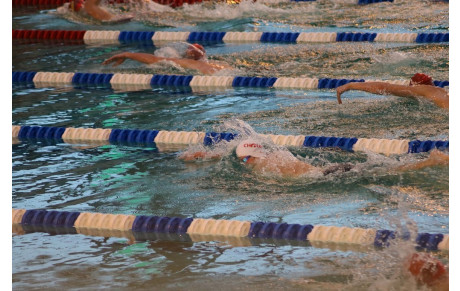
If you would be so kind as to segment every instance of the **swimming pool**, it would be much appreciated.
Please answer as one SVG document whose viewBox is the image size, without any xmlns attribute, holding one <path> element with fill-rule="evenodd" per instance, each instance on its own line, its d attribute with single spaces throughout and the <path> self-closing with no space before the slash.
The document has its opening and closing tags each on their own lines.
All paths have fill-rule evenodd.
<svg viewBox="0 0 460 291">
<path fill-rule="evenodd" d="M 448 167 L 434 167 L 416 171 L 400 172 L 393 170 L 396 166 L 422 159 L 426 154 L 390 156 L 316 148 L 288 148 L 298 157 L 319 166 L 347 162 L 357 165 L 354 171 L 319 178 L 309 176 L 293 179 L 286 179 L 268 175 L 255 175 L 241 164 L 232 152 L 216 162 L 183 163 L 176 155 L 188 147 L 177 145 L 157 145 L 146 147 L 118 144 L 93 145 L 83 142 L 77 144 L 39 140 L 13 140 L 13 208 L 222 219 L 386 229 L 449 234 L 449 188 Z M 13 235 L 13 288 L 95 288 L 184 289 L 200 290 L 213 288 L 232 289 L 365 289 L 416 288 L 415 283 L 402 278 L 402 258 L 414 247 L 409 241 L 397 241 L 384 250 L 353 245 L 268 239 L 211 238 L 193 241 L 190 237 L 151 237 L 133 242 L 130 237 L 39 232 L 27 229 L 27 235 Z M 316 90 L 249 88 L 200 89 L 161 87 L 138 91 L 113 90 L 109 88 L 71 86 L 38 88 L 26 83 L 13 83 L 12 125 L 199 131 L 226 131 L 224 121 L 243 120 L 260 133 L 394 139 L 449 140 L 448 113 L 424 101 L 351 92 L 344 96 L 344 104 L 338 107 L 334 90 Z M 229 62 L 235 69 L 225 74 L 249 76 L 363 78 L 400 80 L 408 78 L 415 72 L 426 72 L 438 80 L 449 80 L 449 44 L 367 43 L 286 44 L 234 44 L 210 43 L 205 45 L 211 59 Z M 411 7 L 411 2 L 383 3 L 358 8 L 350 4 L 320 1 L 313 3 L 284 3 L 226 8 L 188 7 L 174 13 L 174 27 L 164 27 L 170 16 L 158 17 L 157 22 L 140 21 L 103 28 L 117 30 L 218 31 L 359 31 L 406 32 L 419 29 L 446 32 L 448 27 L 448 4 L 430 4 L 423 8 L 426 13 L 421 20 L 410 14 L 398 15 L 393 12 L 394 5 L 400 9 Z M 141 66 L 131 62 L 115 68 L 101 66 L 102 61 L 116 53 L 126 51 L 153 52 L 154 47 L 140 44 L 80 45 L 15 41 L 13 53 L 13 71 L 87 72 L 101 73 L 198 74 L 171 66 Z M 13 29 L 101 29 L 93 23 L 74 23 L 46 11 L 13 10 Z M 449 264 L 448 253 L 440 252 L 436 255 Z M 228 15 L 224 22 L 213 14 L 218 12 Z"/>
</svg>

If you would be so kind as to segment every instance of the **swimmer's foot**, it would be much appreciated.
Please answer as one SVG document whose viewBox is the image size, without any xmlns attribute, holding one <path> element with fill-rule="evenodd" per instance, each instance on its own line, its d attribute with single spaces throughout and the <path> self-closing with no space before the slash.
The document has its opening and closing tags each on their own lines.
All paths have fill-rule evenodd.
<svg viewBox="0 0 460 291">
<path fill-rule="evenodd" d="M 340 164 L 332 166 L 329 167 L 324 170 L 323 171 L 323 175 L 326 175 L 337 172 L 345 172 L 350 171 L 353 167 L 353 165 L 348 163 L 343 163 L 345 164 Z"/>
</svg>

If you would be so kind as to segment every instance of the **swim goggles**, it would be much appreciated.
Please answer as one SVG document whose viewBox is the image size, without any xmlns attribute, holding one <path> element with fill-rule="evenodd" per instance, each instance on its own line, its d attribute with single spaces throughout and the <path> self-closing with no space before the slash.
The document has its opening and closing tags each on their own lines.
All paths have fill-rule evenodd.
<svg viewBox="0 0 460 291">
<path fill-rule="evenodd" d="M 249 155 L 247 156 L 242 159 L 243 163 L 249 162 L 247 161 L 252 157 Z"/>
</svg>

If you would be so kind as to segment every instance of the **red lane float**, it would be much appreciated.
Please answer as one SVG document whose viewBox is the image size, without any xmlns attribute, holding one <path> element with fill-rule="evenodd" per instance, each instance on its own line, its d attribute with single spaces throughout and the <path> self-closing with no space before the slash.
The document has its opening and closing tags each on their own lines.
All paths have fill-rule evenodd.
<svg viewBox="0 0 460 291">
<path fill-rule="evenodd" d="M 61 6 L 65 3 L 72 1 L 70 0 L 13 0 L 12 4 L 14 5 L 12 6 L 52 6 L 57 7 Z"/>
<path fill-rule="evenodd" d="M 17 7 L 26 6 L 42 6 L 51 7 L 55 8 L 61 6 L 65 3 L 71 2 L 73 0 L 13 0 L 12 4 Z M 200 3 L 204 0 L 151 0 L 160 4 L 170 6 L 174 8 L 182 6 L 184 4 L 191 4 Z M 123 0 L 111 0 L 107 2 L 110 4 L 122 4 L 126 2 Z"/>
<path fill-rule="evenodd" d="M 83 40 L 86 30 L 14 30 L 13 28 L 12 35 L 13 39 L 40 39 L 47 40 L 45 39 L 54 40 Z"/>
</svg>

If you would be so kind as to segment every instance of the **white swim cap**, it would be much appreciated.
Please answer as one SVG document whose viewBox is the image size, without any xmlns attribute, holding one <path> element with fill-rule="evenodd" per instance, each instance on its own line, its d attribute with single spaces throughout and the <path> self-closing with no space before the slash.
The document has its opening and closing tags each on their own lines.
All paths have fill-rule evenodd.
<svg viewBox="0 0 460 291">
<path fill-rule="evenodd" d="M 244 140 L 237 146 L 236 151 L 236 155 L 240 158 L 247 157 L 245 156 L 258 157 L 265 157 L 267 154 L 267 152 L 262 144 L 258 142 L 253 139 L 247 139 L 245 140 Z"/>
</svg>

